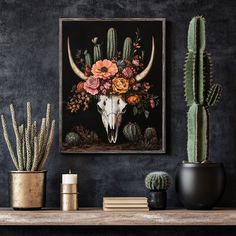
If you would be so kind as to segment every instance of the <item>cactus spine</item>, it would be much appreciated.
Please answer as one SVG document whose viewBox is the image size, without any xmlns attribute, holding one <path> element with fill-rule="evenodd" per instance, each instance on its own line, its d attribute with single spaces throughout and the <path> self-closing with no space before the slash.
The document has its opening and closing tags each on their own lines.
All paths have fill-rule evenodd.
<svg viewBox="0 0 236 236">
<path fill-rule="evenodd" d="M 94 47 L 94 63 L 97 63 L 95 62 L 102 59 L 102 57 L 101 44 L 95 44 Z"/>
<path fill-rule="evenodd" d="M 107 33 L 107 58 L 111 60 L 112 59 L 116 56 L 117 50 L 117 34 L 115 29 L 114 28 L 110 28 Z"/>
<path fill-rule="evenodd" d="M 16 117 L 15 108 L 11 103 L 10 107 L 13 129 L 15 134 L 16 140 L 16 154 L 10 140 L 7 129 L 7 124 L 4 115 L 1 115 L 1 119 L 3 130 L 4 138 L 6 142 L 10 155 L 15 166 L 17 170 L 22 171 L 32 171 L 41 170 L 44 164 L 48 157 L 49 152 L 53 139 L 55 127 L 55 120 L 53 120 L 50 128 L 50 113 L 51 107 L 49 103 L 47 106 L 46 118 L 43 118 L 39 134 L 37 134 L 37 124 L 35 120 L 32 124 L 32 108 L 30 103 L 28 101 L 27 106 L 27 121 L 26 126 L 22 125 L 18 126 Z M 50 133 L 48 136 L 48 130 L 50 129 Z"/>
<path fill-rule="evenodd" d="M 127 37 L 124 42 L 123 49 L 123 51 L 122 56 L 123 60 L 127 60 L 130 61 L 132 57 L 132 39 L 129 37 Z"/>
<path fill-rule="evenodd" d="M 219 101 L 221 94 L 221 86 L 217 84 L 212 84 L 212 68 L 210 56 L 206 51 L 205 26 L 205 19 L 200 16 L 196 16 L 190 22 L 188 32 L 188 51 L 186 58 L 184 69 L 184 78 L 185 96 L 188 107 L 189 105 L 188 118 L 188 143 L 187 141 L 188 158 L 190 162 L 205 162 L 208 158 L 208 150 L 209 116 L 209 107 L 215 105 Z"/>
<path fill-rule="evenodd" d="M 163 171 L 155 171 L 157 172 L 152 172 L 147 175 L 145 179 L 145 185 L 147 189 L 155 191 L 155 190 L 159 191 L 163 190 L 167 190 L 169 188 L 170 184 L 170 177 L 168 173 Z"/>
</svg>

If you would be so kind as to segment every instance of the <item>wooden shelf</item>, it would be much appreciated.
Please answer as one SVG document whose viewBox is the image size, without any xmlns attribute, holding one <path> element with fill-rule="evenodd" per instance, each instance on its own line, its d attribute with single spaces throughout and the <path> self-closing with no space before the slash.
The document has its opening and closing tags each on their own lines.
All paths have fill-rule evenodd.
<svg viewBox="0 0 236 236">
<path fill-rule="evenodd" d="M 36 211 L 15 211 L 11 209 L 4 208 L 0 208 L 0 226 L 52 226 L 61 226 L 65 225 L 70 226 L 143 226 L 182 226 L 197 225 L 208 226 L 213 225 L 217 226 L 226 225 L 236 225 L 236 209 L 219 209 L 207 211 L 194 211 L 179 209 L 157 211 L 141 212 L 105 212 L 101 209 L 89 208 L 80 209 L 79 211 L 69 212 L 63 212 L 59 210 L 50 210 L 48 209 Z"/>
</svg>

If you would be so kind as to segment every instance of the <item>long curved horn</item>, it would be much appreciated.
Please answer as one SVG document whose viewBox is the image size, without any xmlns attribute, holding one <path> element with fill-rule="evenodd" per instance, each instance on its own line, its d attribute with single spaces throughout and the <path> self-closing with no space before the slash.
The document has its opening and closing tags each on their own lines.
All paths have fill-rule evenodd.
<svg viewBox="0 0 236 236">
<path fill-rule="evenodd" d="M 77 76 L 83 80 L 87 80 L 87 78 L 83 72 L 77 67 L 72 57 L 70 47 L 69 36 L 67 39 L 67 43 L 68 55 L 70 64 L 72 69 Z"/>
<path fill-rule="evenodd" d="M 141 73 L 137 74 L 135 78 L 137 80 L 135 81 L 140 81 L 146 77 L 149 72 L 151 68 L 153 63 L 155 50 L 155 46 L 154 37 L 152 37 L 152 49 L 150 58 L 149 62 L 147 66 Z"/>
</svg>

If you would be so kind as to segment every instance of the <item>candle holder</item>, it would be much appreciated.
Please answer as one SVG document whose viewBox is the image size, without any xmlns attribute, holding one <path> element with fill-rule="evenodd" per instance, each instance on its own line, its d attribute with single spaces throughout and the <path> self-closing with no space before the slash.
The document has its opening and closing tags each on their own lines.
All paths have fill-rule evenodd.
<svg viewBox="0 0 236 236">
<path fill-rule="evenodd" d="M 78 210 L 78 198 L 77 179 L 77 175 L 71 173 L 71 171 L 69 171 L 69 174 L 66 174 L 62 175 L 61 194 L 60 192 L 61 198 L 61 210 L 64 211 L 74 211 Z"/>
</svg>

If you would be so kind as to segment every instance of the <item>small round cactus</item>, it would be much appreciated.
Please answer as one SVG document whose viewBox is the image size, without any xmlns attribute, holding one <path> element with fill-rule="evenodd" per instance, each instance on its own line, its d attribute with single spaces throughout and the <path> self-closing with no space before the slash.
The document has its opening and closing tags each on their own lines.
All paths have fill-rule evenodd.
<svg viewBox="0 0 236 236">
<path fill-rule="evenodd" d="M 152 172 L 147 175 L 145 179 L 145 185 L 147 189 L 154 191 L 167 190 L 169 188 L 170 184 L 170 177 L 168 173 L 166 172 L 160 171 L 156 171 L 158 172 Z"/>
<path fill-rule="evenodd" d="M 67 134 L 65 138 L 65 142 L 70 146 L 75 146 L 79 144 L 80 139 L 78 134 L 74 132 L 71 132 L 67 133 Z"/>
<path fill-rule="evenodd" d="M 146 127 L 144 134 L 144 138 L 148 141 L 154 139 L 152 138 L 157 138 L 157 134 L 156 129 L 152 127 L 148 127 L 147 129 Z"/>
<path fill-rule="evenodd" d="M 141 130 L 138 124 L 137 123 L 133 123 L 129 122 L 130 123 L 126 124 L 123 130 L 123 133 L 126 138 L 127 139 L 131 142 L 135 143 L 136 142 L 140 139 L 141 135 Z"/>
</svg>

